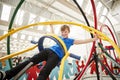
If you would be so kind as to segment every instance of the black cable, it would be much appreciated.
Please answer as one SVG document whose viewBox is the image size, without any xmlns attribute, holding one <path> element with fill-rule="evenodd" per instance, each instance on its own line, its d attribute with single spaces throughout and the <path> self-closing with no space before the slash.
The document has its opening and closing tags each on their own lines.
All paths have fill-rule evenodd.
<svg viewBox="0 0 120 80">
<path fill-rule="evenodd" d="M 73 80 L 76 80 L 81 73 L 81 71 L 80 71 Z M 93 60 L 94 62 L 94 57 L 92 58 L 91 59 L 88 64 L 88 67 L 92 62 Z"/>
<path fill-rule="evenodd" d="M 104 68 L 113 80 L 117 80 L 113 74 L 109 71 L 107 67 L 103 64 L 99 58 L 98 59 L 99 63 L 100 61 L 101 66 L 105 67 Z"/>
<path fill-rule="evenodd" d="M 113 62 L 119 67 L 120 67 L 120 64 L 116 62 L 116 60 L 110 55 L 108 53 L 103 47 L 101 43 L 98 43 L 99 46 L 104 53 L 107 58 L 108 58 Z"/>
<path fill-rule="evenodd" d="M 76 4 L 83 16 L 87 24 L 87 26 L 91 27 L 90 26 L 89 22 L 87 18 L 88 17 L 86 17 L 84 12 L 77 2 L 76 0 L 73 0 L 75 4 Z M 93 34 L 91 34 L 92 39 L 93 38 Z"/>
<path fill-rule="evenodd" d="M 94 55 L 94 60 L 96 65 L 94 66 L 96 66 L 96 70 L 97 80 L 100 80 L 99 72 L 98 63 L 98 54 L 97 56 L 96 51 Z"/>
</svg>

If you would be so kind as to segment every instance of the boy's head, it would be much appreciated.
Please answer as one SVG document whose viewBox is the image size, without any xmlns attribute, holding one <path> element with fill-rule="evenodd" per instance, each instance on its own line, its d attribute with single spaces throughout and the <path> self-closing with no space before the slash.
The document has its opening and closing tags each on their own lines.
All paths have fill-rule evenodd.
<svg viewBox="0 0 120 80">
<path fill-rule="evenodd" d="M 70 29 L 68 25 L 64 25 L 62 26 L 61 27 L 61 33 L 64 38 L 67 38 L 69 33 L 70 33 Z"/>
<path fill-rule="evenodd" d="M 66 30 L 67 29 L 70 33 L 70 29 L 68 25 L 65 25 L 61 26 L 61 32 Z"/>
</svg>

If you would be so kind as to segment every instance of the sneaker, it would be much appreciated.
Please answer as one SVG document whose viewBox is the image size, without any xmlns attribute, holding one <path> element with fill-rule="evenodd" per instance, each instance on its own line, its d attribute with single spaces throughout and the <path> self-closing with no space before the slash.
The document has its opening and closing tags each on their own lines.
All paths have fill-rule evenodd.
<svg viewBox="0 0 120 80">
<path fill-rule="evenodd" d="M 5 72 L 0 70 L 0 80 L 4 80 L 4 79 L 6 75 L 6 73 Z"/>
</svg>

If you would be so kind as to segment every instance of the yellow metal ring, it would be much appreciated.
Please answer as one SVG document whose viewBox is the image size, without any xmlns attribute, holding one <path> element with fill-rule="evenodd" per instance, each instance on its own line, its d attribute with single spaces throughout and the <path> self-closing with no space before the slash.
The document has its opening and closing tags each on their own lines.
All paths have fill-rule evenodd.
<svg viewBox="0 0 120 80">
<path fill-rule="evenodd" d="M 59 80 L 63 80 L 62 79 L 63 74 L 62 76 L 63 73 L 64 65 L 65 61 L 69 55 L 69 54 L 66 47 L 65 43 L 57 36 L 54 34 L 48 34 L 44 36 L 51 36 L 59 41 L 62 46 L 65 53 L 65 55 L 62 60 L 61 62 L 59 76 Z M 39 45 L 35 45 L 35 46 L 29 48 L 18 52 L 13 53 L 9 55 L 5 56 L 1 58 L 0 57 L 0 61 L 2 61 L 6 60 L 15 56 L 26 52 L 32 50 L 38 46 Z"/>
<path fill-rule="evenodd" d="M 120 59 L 120 50 L 118 46 L 114 43 L 115 42 L 111 40 L 111 39 L 101 32 L 91 27 L 89 27 L 85 25 L 77 23 L 72 22 L 58 21 L 49 21 L 47 22 L 40 22 L 32 24 L 18 28 L 14 29 L 10 31 L 6 34 L 2 36 L 0 36 L 0 40 L 1 40 L 12 34 L 13 34 L 18 31 L 31 27 L 33 27 L 34 25 L 34 27 L 38 25 L 46 25 L 55 24 L 53 25 L 62 24 L 66 24 L 75 25 L 79 27 L 81 27 L 89 32 L 93 34 L 95 33 L 99 34 L 100 37 L 99 38 L 103 40 L 107 41 L 113 46 L 117 53 Z"/>
</svg>

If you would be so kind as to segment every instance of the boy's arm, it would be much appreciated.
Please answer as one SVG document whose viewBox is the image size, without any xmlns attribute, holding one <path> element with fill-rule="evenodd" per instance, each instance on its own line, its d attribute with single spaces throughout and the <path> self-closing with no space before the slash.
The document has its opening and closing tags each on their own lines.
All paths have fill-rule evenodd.
<svg viewBox="0 0 120 80">
<path fill-rule="evenodd" d="M 98 36 L 96 34 L 94 38 L 93 38 L 82 40 L 76 40 L 75 39 L 74 44 L 81 44 L 88 43 L 98 40 Z"/>
<path fill-rule="evenodd" d="M 51 33 L 54 34 L 54 31 L 52 23 L 51 25 L 50 23 Z"/>
</svg>

